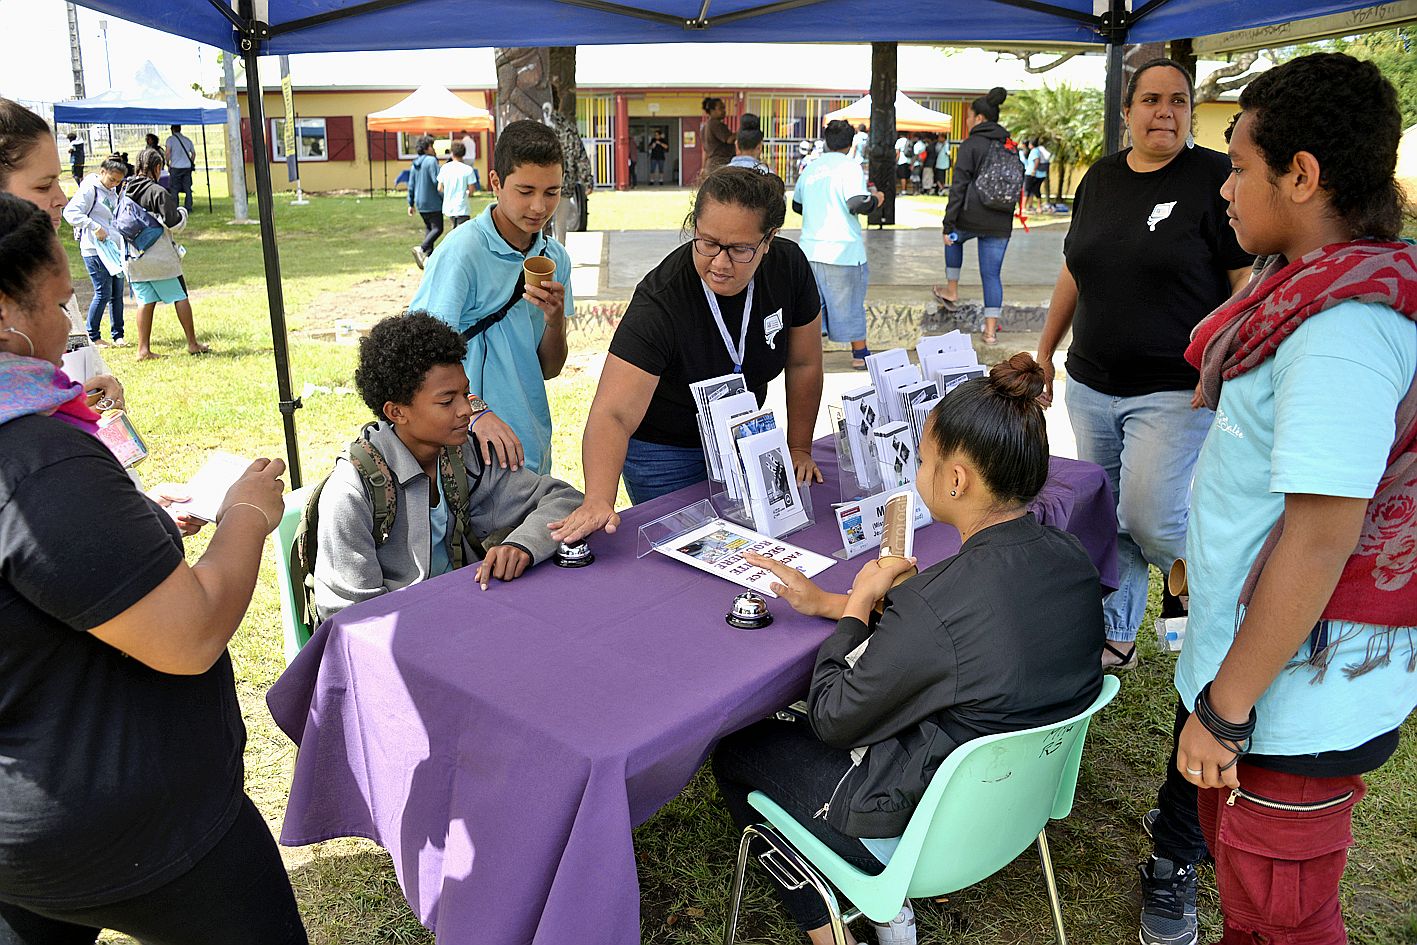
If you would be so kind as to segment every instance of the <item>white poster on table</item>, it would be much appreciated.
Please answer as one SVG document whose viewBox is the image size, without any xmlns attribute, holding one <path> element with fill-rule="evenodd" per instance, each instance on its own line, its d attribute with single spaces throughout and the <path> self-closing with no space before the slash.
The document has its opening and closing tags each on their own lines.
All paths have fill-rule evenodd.
<svg viewBox="0 0 1417 945">
<path fill-rule="evenodd" d="M 740 439 L 737 444 L 745 474 L 746 492 L 758 530 L 771 537 L 777 537 L 808 524 L 808 518 L 795 476 L 784 430 L 775 428 Z"/>
<path fill-rule="evenodd" d="M 749 551 L 791 566 L 808 577 L 813 577 L 835 564 L 834 559 L 786 543 L 721 519 L 713 519 L 674 540 L 656 546 L 655 550 L 669 557 L 754 591 L 773 597 L 778 595 L 770 589 L 773 583 L 781 583 L 770 571 L 751 564 L 742 558 Z"/>
</svg>

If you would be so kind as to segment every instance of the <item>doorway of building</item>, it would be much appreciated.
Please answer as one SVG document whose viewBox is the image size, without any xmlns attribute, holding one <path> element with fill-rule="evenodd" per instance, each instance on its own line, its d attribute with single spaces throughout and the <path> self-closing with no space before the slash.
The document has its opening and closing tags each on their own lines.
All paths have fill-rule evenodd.
<svg viewBox="0 0 1417 945">
<path fill-rule="evenodd" d="M 629 122 L 629 130 L 632 143 L 631 153 L 635 155 L 630 178 L 633 186 L 651 186 L 651 173 L 650 168 L 652 140 L 655 132 L 662 132 L 668 147 L 665 159 L 663 175 L 655 175 L 661 182 L 652 186 L 680 186 L 681 151 L 680 130 L 680 118 L 664 118 L 655 116 L 647 118 L 632 118 Z"/>
</svg>

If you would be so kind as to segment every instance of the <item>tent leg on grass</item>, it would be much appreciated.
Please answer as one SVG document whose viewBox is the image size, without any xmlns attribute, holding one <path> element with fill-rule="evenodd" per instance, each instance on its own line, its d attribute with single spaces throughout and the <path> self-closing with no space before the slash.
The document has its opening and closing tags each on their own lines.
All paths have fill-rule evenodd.
<svg viewBox="0 0 1417 945">
<path fill-rule="evenodd" d="M 202 131 L 204 170 L 209 209 L 209 214 L 214 212 L 213 206 L 208 149 L 206 131 L 206 124 L 201 125 Z"/>
<path fill-rule="evenodd" d="M 259 50 L 254 39 L 248 35 L 240 40 L 246 70 L 252 153 L 257 189 L 257 199 L 279 400 L 287 451 L 287 464 L 291 489 L 299 488 L 302 484 L 294 411 L 303 405 L 292 396 L 284 304 L 279 257 L 274 224 L 273 195 L 264 114 L 263 91 L 260 83 L 258 62 Z M 241 18 L 247 23 L 253 22 L 253 0 L 240 0 Z"/>
</svg>

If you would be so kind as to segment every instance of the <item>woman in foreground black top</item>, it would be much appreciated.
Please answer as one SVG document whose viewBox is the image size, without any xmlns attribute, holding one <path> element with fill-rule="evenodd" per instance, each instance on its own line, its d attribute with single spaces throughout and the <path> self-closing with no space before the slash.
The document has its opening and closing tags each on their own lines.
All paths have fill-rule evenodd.
<svg viewBox="0 0 1417 945">
<path fill-rule="evenodd" d="M 5 638 L 0 650 L 0 945 L 91 945 L 104 927 L 123 932 L 147 945 L 304 945 L 306 937 L 271 830 L 244 792 L 244 730 L 227 645 L 249 606 L 265 539 L 283 513 L 280 461 L 257 460 L 227 493 L 207 551 L 189 568 L 177 526 L 164 510 L 143 495 L 99 439 L 81 387 L 58 370 L 71 326 L 61 306 L 72 292 L 67 262 L 46 212 L 17 197 L 0 193 L 0 623 Z"/>
<path fill-rule="evenodd" d="M 754 556 L 783 582 L 773 588 L 800 612 L 837 620 L 837 630 L 819 649 L 808 698 L 810 731 L 802 723 L 764 720 L 722 740 L 714 755 L 714 771 L 730 814 L 739 828 L 762 819 L 746 801 L 751 790 L 763 790 L 851 864 L 877 874 L 906 825 L 936 769 L 956 747 L 974 738 L 1060 721 L 1088 708 L 1101 690 L 1101 673 L 1096 654 L 1103 635 L 1099 575 L 1078 540 L 1065 532 L 1039 524 L 1025 506 L 1040 492 L 1048 474 L 1048 442 L 1038 396 L 1044 386 L 1042 369 L 1022 352 L 951 393 L 932 411 L 921 446 L 917 489 L 935 520 L 957 527 L 963 541 L 960 552 L 891 589 L 892 582 L 911 565 L 902 559 L 871 560 L 859 572 L 848 595 L 828 594 L 796 571 Z M 813 890 L 781 891 L 787 907 L 815 943 L 832 941 L 825 908 Z M 908 902 L 892 925 L 876 927 L 881 942 L 914 942 L 913 916 Z M 870 644 L 851 667 L 845 657 L 868 639 Z M 870 746 L 862 761 L 853 765 L 851 749 Z M 887 607 L 877 619 L 871 608 L 884 595 Z"/>
</svg>

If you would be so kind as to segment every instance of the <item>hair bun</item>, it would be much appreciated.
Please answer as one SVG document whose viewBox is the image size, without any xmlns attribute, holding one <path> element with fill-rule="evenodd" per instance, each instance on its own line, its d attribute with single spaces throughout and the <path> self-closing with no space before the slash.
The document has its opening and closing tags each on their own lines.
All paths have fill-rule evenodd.
<svg viewBox="0 0 1417 945">
<path fill-rule="evenodd" d="M 1008 94 L 1006 89 L 1002 87 L 994 87 L 988 92 L 986 97 L 989 102 L 996 107 L 1002 105 L 1007 98 Z"/>
<path fill-rule="evenodd" d="M 1027 352 L 1021 352 L 1004 361 L 1000 362 L 991 368 L 989 376 L 989 385 L 998 395 L 1032 404 L 1042 394 L 1045 386 L 1044 370 Z"/>
</svg>

